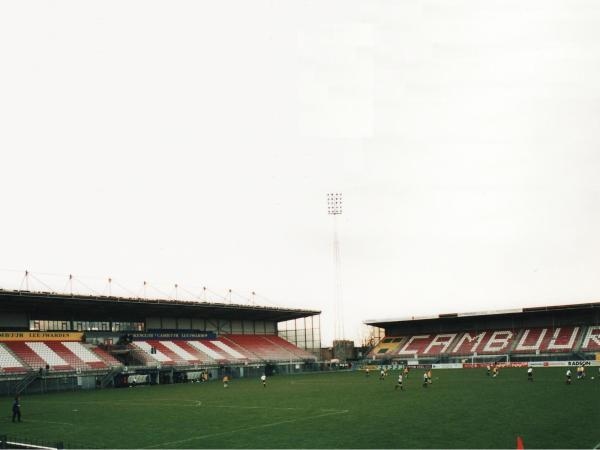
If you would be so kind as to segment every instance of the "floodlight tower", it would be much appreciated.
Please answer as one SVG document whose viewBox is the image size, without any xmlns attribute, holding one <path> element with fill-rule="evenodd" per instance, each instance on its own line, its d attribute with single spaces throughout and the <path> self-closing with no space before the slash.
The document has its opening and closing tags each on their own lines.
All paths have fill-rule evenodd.
<svg viewBox="0 0 600 450">
<path fill-rule="evenodd" d="M 333 249 L 334 271 L 334 304 L 334 340 L 344 340 L 343 303 L 341 273 L 341 261 L 340 246 L 338 234 L 338 218 L 342 213 L 342 193 L 327 193 L 328 214 L 333 216 Z"/>
</svg>

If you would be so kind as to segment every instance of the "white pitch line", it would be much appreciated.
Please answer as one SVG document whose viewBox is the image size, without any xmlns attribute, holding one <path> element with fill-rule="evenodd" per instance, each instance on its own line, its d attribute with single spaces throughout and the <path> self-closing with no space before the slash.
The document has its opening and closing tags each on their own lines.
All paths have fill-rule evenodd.
<svg viewBox="0 0 600 450">
<path fill-rule="evenodd" d="M 123 406 L 124 407 L 151 406 L 155 405 L 165 407 L 197 407 L 201 406 L 208 409 L 213 408 L 249 409 L 282 410 L 298 410 L 296 411 L 315 409 L 313 408 L 281 407 L 261 406 L 226 405 L 217 405 L 207 402 L 199 400 L 180 400 L 176 403 L 168 403 L 163 400 L 137 401 L 117 400 L 108 402 L 100 401 L 67 402 L 61 401 L 48 401 L 44 403 L 52 403 L 76 405 L 94 405 L 96 406 L 102 404 Z M 342 410 L 328 409 L 321 409 L 321 411 L 329 412 L 330 411 L 340 411 Z M 174 401 L 174 399 L 168 399 L 168 401 Z"/>
<path fill-rule="evenodd" d="M 35 445 L 31 444 L 27 444 L 27 448 L 31 448 L 45 450 L 58 450 L 54 447 L 50 447 Z M 7 444 L 14 445 L 18 447 L 16 448 L 21 448 L 17 446 L 23 446 L 23 443 L 14 442 L 10 441 L 6 441 Z"/>
<path fill-rule="evenodd" d="M 52 424 L 57 424 L 61 425 L 74 426 L 74 424 L 72 423 L 63 422 L 49 421 L 32 419 L 28 419 L 25 421 L 30 422 L 34 422 Z"/>
<path fill-rule="evenodd" d="M 193 437 L 181 440 L 166 442 L 149 446 L 145 448 L 169 448 L 170 445 L 175 444 L 180 444 L 186 442 L 220 436 L 228 434 L 234 433 L 275 426 L 287 423 L 291 423 L 333 415 L 348 413 L 350 410 L 338 410 L 338 411 L 320 414 L 318 415 L 284 420 L 268 424 L 259 425 L 236 429 L 232 430 Z"/>
<path fill-rule="evenodd" d="M 600 442 L 598 442 L 598 443 L 593 449 L 593 450 L 597 450 L 600 449 Z"/>
<path fill-rule="evenodd" d="M 122 407 L 131 406 L 150 406 L 154 405 L 165 406 L 172 406 L 176 407 L 187 406 L 197 406 L 198 400 L 178 400 L 177 403 L 167 403 L 164 401 L 137 401 L 117 400 L 115 401 L 82 401 L 76 402 L 54 401 L 48 401 L 43 403 L 78 405 L 110 405 Z M 187 402 L 190 404 L 183 404 L 180 402 Z"/>
<path fill-rule="evenodd" d="M 257 409 L 280 410 L 304 410 L 308 408 L 283 407 L 256 406 L 246 406 L 224 405 L 211 405 L 207 404 L 206 406 L 209 408 L 220 408 L 243 409 Z"/>
</svg>

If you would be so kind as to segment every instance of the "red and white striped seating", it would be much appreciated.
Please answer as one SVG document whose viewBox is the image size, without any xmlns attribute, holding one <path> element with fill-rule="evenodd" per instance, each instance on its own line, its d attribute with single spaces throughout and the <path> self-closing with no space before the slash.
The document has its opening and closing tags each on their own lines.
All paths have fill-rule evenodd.
<svg viewBox="0 0 600 450">
<path fill-rule="evenodd" d="M 99 354 L 91 350 L 80 342 L 76 341 L 9 341 L 4 344 L 26 369 L 37 369 L 49 367 L 50 371 L 63 371 L 78 370 L 82 371 L 106 369 L 110 366 L 103 359 Z M 121 365 L 115 359 L 116 365 Z"/>
<path fill-rule="evenodd" d="M 511 351 L 517 331 L 504 329 L 505 330 L 483 330 L 479 331 L 465 332 L 458 336 L 454 344 L 448 353 L 452 355 L 483 354 L 505 354 Z"/>
<path fill-rule="evenodd" d="M 5 343 L 20 360 L 33 369 L 45 368 L 47 366 L 54 371 L 65 371 L 72 370 L 74 368 L 44 342 L 38 341 L 32 342 L 12 341 Z"/>
<path fill-rule="evenodd" d="M 132 343 L 133 348 L 136 348 L 142 351 L 141 355 L 145 357 L 148 363 L 152 362 L 160 364 L 174 365 L 175 361 L 155 347 L 153 352 L 153 346 L 147 341 L 136 341 Z"/>
<path fill-rule="evenodd" d="M 283 346 L 270 340 L 275 335 L 270 335 L 266 336 L 262 335 L 241 335 L 229 334 L 225 336 L 227 340 L 232 342 L 247 350 L 261 359 L 272 361 L 286 361 L 298 359 L 293 353 Z"/>
<path fill-rule="evenodd" d="M 201 351 L 191 343 L 195 341 L 177 340 L 178 341 L 173 341 L 175 344 L 193 356 L 198 360 L 200 364 L 214 363 L 214 360 L 205 353 Z"/>
<path fill-rule="evenodd" d="M 581 347 L 581 351 L 588 352 L 600 352 L 600 325 L 589 326 L 582 342 Z"/>
<path fill-rule="evenodd" d="M 295 355 L 297 358 L 304 359 L 309 359 L 316 360 L 315 356 L 307 351 L 296 346 L 290 342 L 276 335 L 266 335 L 265 338 L 270 341 L 279 346 L 284 348 Z"/>
<path fill-rule="evenodd" d="M 112 367 L 117 367 L 122 366 L 122 363 L 115 358 L 103 349 L 97 346 L 89 345 L 85 347 L 91 352 L 97 356 L 109 366 Z"/>
<path fill-rule="evenodd" d="M 24 372 L 28 369 L 0 342 L 0 371 L 7 373 L 20 372 Z"/>
<path fill-rule="evenodd" d="M 435 334 L 435 333 L 412 335 L 394 338 L 387 337 L 370 353 L 370 357 L 377 357 L 376 351 L 381 346 L 385 357 L 411 357 L 444 355 L 455 356 L 478 354 L 482 355 L 509 354 L 569 353 L 577 350 L 578 344 L 582 342 L 581 351 L 589 351 L 600 350 L 600 325 L 593 327 L 589 327 L 582 340 L 582 334 L 587 330 L 579 326 L 512 329 L 467 331 L 460 333 Z M 400 345 L 389 352 L 387 348 L 393 346 L 392 341 L 401 341 Z"/>
<path fill-rule="evenodd" d="M 73 368 L 81 370 L 100 369 L 104 369 L 108 367 L 107 364 L 81 344 L 80 342 L 72 341 L 59 342 L 57 341 L 49 341 L 45 343 L 50 348 Z"/>
<path fill-rule="evenodd" d="M 523 329 L 521 334 L 513 350 L 513 353 L 536 353 L 559 352 L 568 352 L 573 351 L 578 337 L 580 334 L 580 327 L 560 327 L 555 329 L 549 328 L 529 328 Z"/>
<path fill-rule="evenodd" d="M 170 365 L 189 365 L 213 363 L 238 362 L 248 360 L 247 356 L 230 344 L 220 339 L 203 339 L 201 340 L 152 340 L 134 341 L 132 345 L 143 351 L 146 355 L 148 362 Z M 152 349 L 155 349 L 154 354 Z"/>
<path fill-rule="evenodd" d="M 315 359 L 315 357 L 276 335 L 224 335 L 218 338 L 187 340 L 148 340 L 134 341 L 131 346 L 139 351 L 139 355 L 147 365 L 154 365 L 158 364 L 182 366 L 200 364 L 256 362 L 263 360 L 278 361 L 286 361 L 302 359 Z"/>
<path fill-rule="evenodd" d="M 456 337 L 457 333 L 434 334 L 426 334 L 414 335 L 407 338 L 397 351 L 393 352 L 394 355 L 407 357 L 410 356 L 434 356 L 446 352 Z"/>
</svg>

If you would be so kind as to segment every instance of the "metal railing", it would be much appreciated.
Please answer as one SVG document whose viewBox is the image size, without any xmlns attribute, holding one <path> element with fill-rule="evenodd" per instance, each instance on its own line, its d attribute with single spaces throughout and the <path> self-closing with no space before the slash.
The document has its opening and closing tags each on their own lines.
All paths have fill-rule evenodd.
<svg viewBox="0 0 600 450">
<path fill-rule="evenodd" d="M 20 380 L 15 389 L 15 394 L 19 394 L 24 391 L 27 387 L 37 379 L 39 375 L 37 371 L 29 371 L 25 376 L 25 377 Z"/>
</svg>

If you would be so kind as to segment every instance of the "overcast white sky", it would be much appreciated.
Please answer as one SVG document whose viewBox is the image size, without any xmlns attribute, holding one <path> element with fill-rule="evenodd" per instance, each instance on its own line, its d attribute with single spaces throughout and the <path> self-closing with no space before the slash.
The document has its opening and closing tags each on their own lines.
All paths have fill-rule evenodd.
<svg viewBox="0 0 600 450">
<path fill-rule="evenodd" d="M 600 299 L 600 2 L 595 0 L 265 1 L 5 1 L 0 2 L 0 131 L 1 173 L 0 268 L 113 277 L 135 291 L 145 279 L 159 285 L 207 286 L 223 294 L 229 287 L 246 294 L 253 290 L 280 305 L 321 309 L 324 343 L 332 339 L 332 285 L 331 218 L 326 215 L 326 192 L 343 191 L 346 206 L 340 225 L 346 337 L 357 338 L 365 319 L 590 301 Z"/>
</svg>

